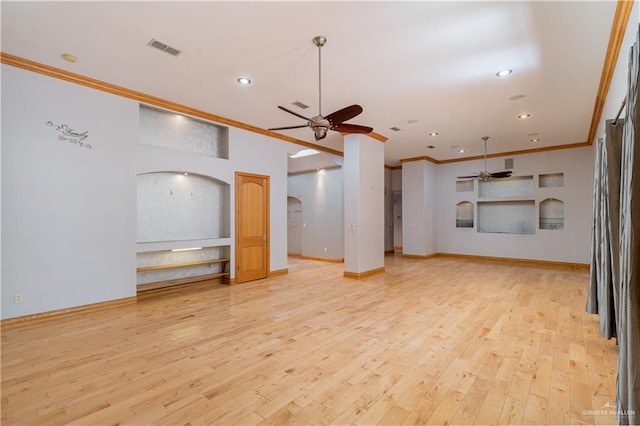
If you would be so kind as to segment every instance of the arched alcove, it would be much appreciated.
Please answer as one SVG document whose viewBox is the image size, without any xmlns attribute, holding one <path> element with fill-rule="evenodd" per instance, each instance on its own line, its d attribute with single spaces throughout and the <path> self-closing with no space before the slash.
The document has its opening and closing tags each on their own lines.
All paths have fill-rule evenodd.
<svg viewBox="0 0 640 426">
<path fill-rule="evenodd" d="M 182 172 L 163 172 L 140 173 L 137 177 L 137 242 L 179 241 L 183 240 L 228 238 L 230 234 L 230 215 L 229 184 L 207 176 Z"/>
<path fill-rule="evenodd" d="M 467 201 L 463 201 L 456 204 L 456 228 L 473 228 L 474 224 L 474 212 L 473 203 Z"/>
<path fill-rule="evenodd" d="M 546 229 L 559 230 L 564 228 L 564 201 L 552 198 L 548 198 L 540 202 L 539 209 L 539 229 Z"/>
</svg>

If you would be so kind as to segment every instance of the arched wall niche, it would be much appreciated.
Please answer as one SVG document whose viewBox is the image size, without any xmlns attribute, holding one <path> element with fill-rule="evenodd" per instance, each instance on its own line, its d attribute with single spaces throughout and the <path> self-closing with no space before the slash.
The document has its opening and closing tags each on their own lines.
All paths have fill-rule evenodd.
<svg viewBox="0 0 640 426">
<path fill-rule="evenodd" d="M 539 228 L 543 229 L 560 230 L 564 228 L 564 202 L 561 200 L 553 198 L 549 198 L 540 202 L 539 209 Z"/>
<path fill-rule="evenodd" d="M 208 176 L 180 171 L 155 171 L 137 175 L 137 243 L 226 238 L 230 237 L 230 184 Z"/>
<path fill-rule="evenodd" d="M 462 201 L 456 204 L 456 228 L 473 228 L 474 224 L 474 208 L 473 203 L 467 201 Z"/>
</svg>

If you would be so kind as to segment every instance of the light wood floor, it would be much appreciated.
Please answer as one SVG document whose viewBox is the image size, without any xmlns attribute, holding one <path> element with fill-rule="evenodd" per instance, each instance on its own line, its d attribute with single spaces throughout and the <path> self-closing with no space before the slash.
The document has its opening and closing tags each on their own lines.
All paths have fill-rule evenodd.
<svg viewBox="0 0 640 426">
<path fill-rule="evenodd" d="M 426 260 L 404 259 L 398 256 L 386 257 L 386 272 L 359 280 L 342 278 L 343 264 L 292 259 L 288 275 L 234 286 L 210 285 L 143 298 L 136 303 L 2 327 L 2 425 L 48 424 L 100 425 L 105 424 L 378 424 L 544 424 L 616 423 L 614 416 L 602 415 L 615 400 L 616 344 L 599 336 L 596 317 L 584 312 L 588 273 L 442 258 Z"/>
</svg>

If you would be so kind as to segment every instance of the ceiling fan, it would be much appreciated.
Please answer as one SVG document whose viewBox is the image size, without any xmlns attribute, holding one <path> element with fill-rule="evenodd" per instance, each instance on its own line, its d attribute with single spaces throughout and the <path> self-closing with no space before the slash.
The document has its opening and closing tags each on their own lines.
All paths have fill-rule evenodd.
<svg viewBox="0 0 640 426">
<path fill-rule="evenodd" d="M 326 137 L 328 130 L 332 130 L 344 133 L 354 133 L 367 134 L 373 131 L 372 127 L 343 123 L 360 114 L 363 110 L 360 105 L 351 105 L 334 112 L 324 117 L 321 112 L 322 98 L 321 61 L 321 49 L 327 41 L 324 36 L 317 36 L 313 38 L 313 43 L 318 47 L 319 69 L 319 102 L 318 115 L 310 118 L 288 109 L 282 106 L 278 106 L 278 108 L 307 121 L 305 125 L 300 125 L 270 128 L 267 130 L 280 130 L 310 127 L 314 133 L 315 141 L 320 140 Z"/>
<path fill-rule="evenodd" d="M 508 170 L 497 172 L 487 172 L 487 140 L 489 139 L 488 135 L 481 138 L 484 142 L 484 171 L 478 173 L 474 175 L 464 176 L 458 176 L 459 179 L 479 179 L 485 181 L 492 179 L 503 178 L 511 177 L 512 171 Z"/>
</svg>

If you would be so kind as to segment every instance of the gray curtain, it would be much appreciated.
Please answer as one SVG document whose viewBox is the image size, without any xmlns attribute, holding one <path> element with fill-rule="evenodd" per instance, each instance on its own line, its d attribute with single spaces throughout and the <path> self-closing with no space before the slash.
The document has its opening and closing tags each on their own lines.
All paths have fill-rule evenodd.
<svg viewBox="0 0 640 426">
<path fill-rule="evenodd" d="M 638 103 L 638 58 L 640 42 L 638 38 L 640 34 L 636 34 L 636 41 L 631 49 L 629 63 L 628 86 L 625 115 L 625 125 L 622 149 L 622 166 L 620 200 L 619 288 L 620 294 L 617 312 L 618 346 L 618 369 L 617 392 L 618 424 L 638 424 L 640 419 L 640 269 L 640 132 L 635 131 L 640 122 Z"/>
<path fill-rule="evenodd" d="M 592 228 L 590 280 L 586 309 L 589 313 L 599 314 L 599 325 L 600 333 L 608 339 L 617 335 L 616 326 L 616 308 L 619 298 L 618 259 L 619 245 L 619 218 L 620 164 L 621 147 L 624 125 L 623 120 L 614 121 L 609 119 L 606 123 L 605 139 L 597 140 L 594 179 L 593 219 Z"/>
</svg>

